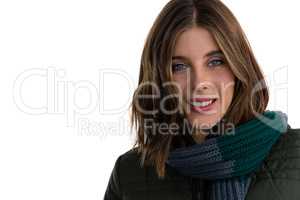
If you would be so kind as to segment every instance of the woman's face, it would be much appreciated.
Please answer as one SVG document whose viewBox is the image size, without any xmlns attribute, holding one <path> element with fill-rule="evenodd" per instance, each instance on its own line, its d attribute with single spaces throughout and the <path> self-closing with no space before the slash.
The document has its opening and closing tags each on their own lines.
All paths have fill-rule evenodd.
<svg viewBox="0 0 300 200">
<path fill-rule="evenodd" d="M 234 91 L 234 76 L 228 65 L 226 63 L 225 57 L 211 35 L 206 29 L 198 27 L 194 27 L 189 29 L 188 29 L 180 35 L 176 42 L 175 51 L 172 60 L 172 78 L 178 86 L 183 99 L 182 103 L 189 122 L 194 126 L 201 129 L 209 128 L 216 124 L 224 115 L 232 100 Z"/>
</svg>

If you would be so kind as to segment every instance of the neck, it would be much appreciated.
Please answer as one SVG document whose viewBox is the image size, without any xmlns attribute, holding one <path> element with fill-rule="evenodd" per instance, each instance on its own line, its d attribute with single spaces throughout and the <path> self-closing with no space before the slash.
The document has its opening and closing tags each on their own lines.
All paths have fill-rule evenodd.
<svg viewBox="0 0 300 200">
<path fill-rule="evenodd" d="M 196 143 L 200 143 L 204 142 L 207 135 L 207 133 L 205 133 L 200 129 L 196 129 L 192 135 L 193 138 Z"/>
</svg>

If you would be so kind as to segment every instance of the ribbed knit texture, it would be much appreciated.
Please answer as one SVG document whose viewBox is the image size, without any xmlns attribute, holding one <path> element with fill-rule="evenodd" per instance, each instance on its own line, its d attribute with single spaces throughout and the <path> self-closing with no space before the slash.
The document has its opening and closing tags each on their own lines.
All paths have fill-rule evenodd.
<svg viewBox="0 0 300 200">
<path fill-rule="evenodd" d="M 279 111 L 266 111 L 261 115 L 259 115 L 253 119 L 238 126 L 222 135 L 214 138 L 210 138 L 199 144 L 195 144 L 191 146 L 187 147 L 178 148 L 170 152 L 167 161 L 168 164 L 176 169 L 184 175 L 208 180 L 209 185 L 208 194 L 209 199 L 216 200 L 244 200 L 251 181 L 250 173 L 253 172 L 259 168 L 271 149 L 272 145 L 277 141 L 281 134 L 286 132 L 287 128 L 287 115 Z"/>
</svg>

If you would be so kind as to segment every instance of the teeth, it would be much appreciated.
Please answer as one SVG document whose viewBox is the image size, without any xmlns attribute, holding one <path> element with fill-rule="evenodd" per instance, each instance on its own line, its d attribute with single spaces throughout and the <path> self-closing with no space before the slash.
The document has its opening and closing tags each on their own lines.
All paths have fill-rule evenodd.
<svg viewBox="0 0 300 200">
<path fill-rule="evenodd" d="M 213 100 L 209 100 L 211 101 L 198 102 L 194 101 L 195 102 L 191 102 L 192 105 L 196 107 L 203 107 L 208 105 L 212 103 Z"/>
</svg>

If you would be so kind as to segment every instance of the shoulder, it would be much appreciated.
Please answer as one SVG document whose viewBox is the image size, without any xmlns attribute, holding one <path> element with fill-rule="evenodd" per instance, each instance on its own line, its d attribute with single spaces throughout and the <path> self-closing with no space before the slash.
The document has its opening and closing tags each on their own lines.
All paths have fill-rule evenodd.
<svg viewBox="0 0 300 200">
<path fill-rule="evenodd" d="M 122 185 L 125 184 L 129 184 L 135 182 L 142 182 L 145 176 L 145 167 L 141 165 L 141 162 L 140 155 L 137 150 L 137 148 L 132 148 L 118 157 L 116 165 L 118 165 L 120 180 L 122 180 Z"/>
<path fill-rule="evenodd" d="M 140 159 L 140 154 L 138 152 L 137 148 L 133 148 L 125 152 L 118 157 L 119 162 L 123 164 L 131 164 L 129 165 L 136 164 Z"/>
<path fill-rule="evenodd" d="M 180 179 L 182 178 L 179 173 L 172 168 L 167 165 L 166 166 L 166 175 L 164 178 L 164 180 L 160 180 L 157 175 L 155 168 L 153 165 L 142 165 L 141 160 L 141 155 L 138 151 L 137 148 L 133 148 L 119 156 L 116 163 L 118 170 L 119 176 L 122 181 L 122 185 L 130 184 L 135 183 L 141 183 L 150 181 L 153 182 L 160 182 L 164 181 Z"/>
<path fill-rule="evenodd" d="M 115 164 L 114 170 L 118 177 L 119 183 L 123 191 L 129 191 L 133 192 L 137 189 L 140 189 L 140 187 L 144 187 L 146 183 L 153 182 L 160 182 L 160 181 L 156 173 L 155 168 L 153 165 L 142 165 L 141 160 L 141 155 L 138 151 L 137 148 L 133 148 L 119 156 Z"/>
<path fill-rule="evenodd" d="M 286 179 L 296 179 L 300 181 L 300 129 L 293 129 L 289 127 L 286 133 L 283 133 L 278 140 L 273 146 L 268 157 L 266 158 L 265 163 L 272 172 L 274 177 Z"/>
<path fill-rule="evenodd" d="M 249 193 L 248 195 L 249 199 L 299 199 L 300 193 L 300 129 L 294 129 L 289 126 L 287 131 L 281 135 L 277 142 L 273 146 L 269 154 L 262 165 L 260 169 L 254 174 L 252 183 L 249 189 Z"/>
<path fill-rule="evenodd" d="M 136 186 L 135 182 L 141 182 L 141 180 L 144 176 L 143 175 L 143 171 L 141 167 L 139 167 L 139 157 L 137 152 L 136 149 L 132 149 L 128 151 L 119 156 L 115 162 L 114 166 L 111 173 L 104 197 L 105 200 L 109 200 L 111 199 L 118 200 L 123 199 L 124 195 L 126 195 L 126 191 L 128 191 L 128 187 L 132 189 L 134 189 L 135 188 L 131 186 Z"/>
<path fill-rule="evenodd" d="M 141 164 L 141 156 L 138 152 L 136 148 L 134 148 L 120 155 L 116 161 L 106 192 L 104 200 L 113 199 L 145 199 L 145 195 L 148 194 L 150 195 L 149 199 L 166 199 L 172 196 L 172 199 L 183 199 L 182 196 L 189 195 L 189 189 L 188 180 L 169 167 L 166 167 L 166 175 L 164 179 L 160 179 L 157 175 L 154 166 L 150 165 L 145 166 Z M 120 198 L 110 198 L 114 196 L 118 196 Z M 157 191 L 161 191 L 158 195 Z M 160 190 L 164 187 L 163 191 Z"/>
</svg>

